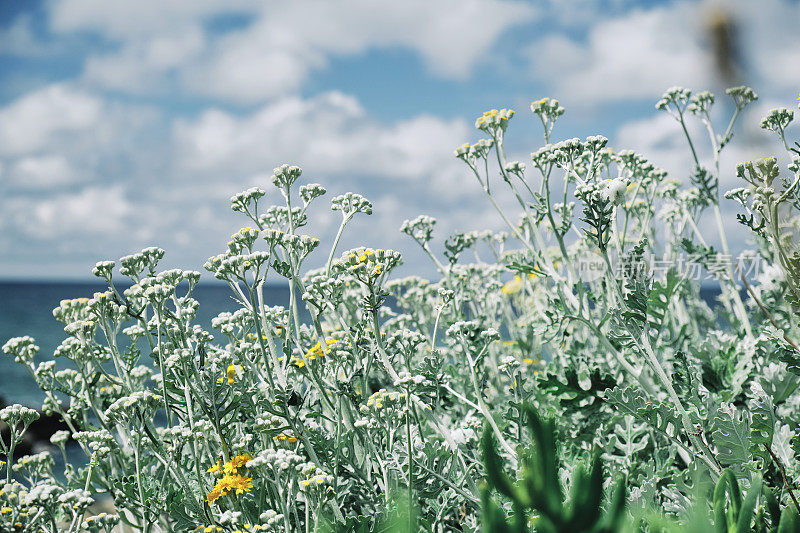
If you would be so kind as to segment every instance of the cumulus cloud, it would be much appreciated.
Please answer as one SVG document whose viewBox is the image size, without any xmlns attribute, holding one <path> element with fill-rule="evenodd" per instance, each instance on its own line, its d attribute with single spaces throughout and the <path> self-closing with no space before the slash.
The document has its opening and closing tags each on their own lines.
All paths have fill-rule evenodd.
<svg viewBox="0 0 800 533">
<path fill-rule="evenodd" d="M 0 154 L 9 154 L 14 155 L 38 150 L 55 141 L 57 137 L 72 134 L 89 128 L 98 121 L 103 103 L 98 98 L 59 84 L 46 87 L 28 94 L 0 110 Z"/>
<path fill-rule="evenodd" d="M 198 27 L 190 26 L 184 29 L 146 39 L 128 41 L 116 52 L 90 56 L 87 60 L 84 69 L 86 78 L 102 86 L 124 91 L 141 93 L 168 87 L 174 72 L 203 52 L 206 46 L 204 36 Z"/>
<path fill-rule="evenodd" d="M 107 2 L 103 0 L 63 0 L 51 3 L 49 13 L 50 25 L 54 31 L 62 33 L 75 32 L 93 32 L 114 41 L 158 35 L 168 35 L 177 28 L 194 25 L 213 16 L 232 14 L 255 14 L 263 3 L 257 0 L 227 0 L 223 3 L 216 0 L 173 0 L 169 2 L 158 0 L 140 0 L 136 2 Z"/>
<path fill-rule="evenodd" d="M 399 231 L 402 220 L 424 213 L 440 217 L 439 233 L 442 239 L 451 231 L 495 227 L 502 221 L 486 209 L 488 205 L 467 168 L 452 155 L 453 148 L 471 137 L 470 127 L 463 120 L 449 120 L 423 115 L 390 123 L 382 123 L 371 117 L 355 98 L 338 92 L 329 92 L 307 99 L 288 97 L 279 99 L 243 116 L 219 110 L 208 110 L 196 119 L 178 121 L 173 130 L 177 174 L 191 184 L 191 193 L 176 183 L 174 193 L 176 198 L 208 206 L 208 213 L 216 213 L 235 187 L 260 186 L 273 191 L 269 178 L 272 168 L 284 162 L 303 166 L 302 182 L 321 182 L 330 192 L 312 213 L 310 226 L 303 230 L 327 242 L 331 241 L 339 221 L 339 216 L 326 207 L 331 196 L 351 190 L 365 194 L 375 205 L 375 214 L 370 217 L 359 217 L 342 239 L 342 248 L 364 245 L 410 251 L 411 268 L 426 267 L 425 259 Z M 212 214 L 201 233 L 207 236 L 209 256 L 225 237 Z"/>
<path fill-rule="evenodd" d="M 547 30 L 514 37 L 513 46 L 530 44 L 525 60 L 539 82 L 546 82 L 569 108 L 627 98 L 655 100 L 664 88 L 679 83 L 702 89 L 712 81 L 697 13 L 708 5 L 678 1 L 644 9 L 634 0 L 611 0 L 601 13 L 594 1 L 531 3 L 518 0 L 411 0 L 399 3 L 376 3 L 368 0 L 276 2 L 196 0 L 109 2 L 98 0 L 65 0 L 45 3 L 48 34 L 26 14 L 2 30 L 0 54 L 52 59 L 52 45 L 81 42 L 80 50 L 68 50 L 77 70 L 58 83 L 42 86 L 0 105 L 0 248 L 19 250 L 15 257 L 0 257 L 0 271 L 13 263 L 19 272 L 30 273 L 24 258 L 37 255 L 70 268 L 69 274 L 81 276 L 96 259 L 116 257 L 150 244 L 167 248 L 169 265 L 196 268 L 218 251 L 241 220 L 227 209 L 229 195 L 255 185 L 269 189 L 271 168 L 287 161 L 305 168 L 303 181 L 322 182 L 331 192 L 314 210 L 307 232 L 328 239 L 339 221 L 326 202 L 331 196 L 351 190 L 365 194 L 375 204 L 375 215 L 355 219 L 341 246 L 368 245 L 403 249 L 413 271 L 426 261 L 398 230 L 402 220 L 423 213 L 438 217 L 437 237 L 442 239 L 451 231 L 503 227 L 467 169 L 451 155 L 454 147 L 477 136 L 466 121 L 423 113 L 378 119 L 354 97 L 325 86 L 312 91 L 308 81 L 338 58 L 357 58 L 375 50 L 403 50 L 419 58 L 423 67 L 442 80 L 470 80 L 482 92 L 488 76 L 497 76 L 521 58 L 513 53 L 499 66 L 487 60 L 502 42 L 508 51 L 509 30 L 546 20 Z M 772 0 L 757 3 L 736 0 L 733 15 L 756 29 L 741 32 L 754 78 L 777 91 L 796 90 L 799 36 L 790 26 L 800 15 L 798 5 Z M 611 137 L 615 147 L 636 149 L 685 180 L 690 156 L 677 126 L 653 110 L 647 119 L 627 122 Z M 763 146 L 752 142 L 761 132 L 743 131 L 738 140 L 746 140 L 751 148 L 731 145 L 728 156 L 731 165 Z M 615 128 L 622 119 L 616 117 L 600 130 Z M 511 88 L 499 98 L 517 102 Z M 727 186 L 731 175 L 727 162 L 722 175 Z M 500 198 L 501 204 L 514 208 L 513 198 Z"/>
<path fill-rule="evenodd" d="M 536 12 L 528 3 L 509 0 L 448 0 L 433 2 L 421 0 L 380 4 L 369 0 L 350 0 L 335 3 L 319 0 L 283 3 L 217 2 L 176 2 L 166 6 L 159 2 L 150 9 L 137 3 L 135 9 L 96 0 L 68 0 L 55 5 L 52 15 L 52 27 L 59 32 L 89 31 L 102 35 L 118 48 L 114 51 L 90 57 L 85 70 L 86 79 L 117 89 L 140 92 L 152 90 L 160 85 L 174 83 L 189 93 L 248 103 L 258 102 L 297 90 L 313 70 L 327 66 L 330 56 L 353 56 L 374 48 L 403 48 L 418 52 L 434 75 L 462 80 L 487 55 L 500 35 L 509 28 L 531 20 Z M 239 27 L 213 31 L 208 29 L 207 22 L 219 16 L 232 13 L 244 14 L 250 22 Z"/>
<path fill-rule="evenodd" d="M 26 222 L 21 229 L 32 236 L 41 236 L 45 235 L 49 238 L 63 238 L 68 236 L 74 239 L 97 235 L 115 236 L 125 230 L 125 219 L 132 211 L 132 207 L 126 199 L 123 187 L 117 185 L 110 187 L 89 187 L 75 193 L 69 193 L 44 200 L 36 201 L 25 215 Z"/>
<path fill-rule="evenodd" d="M 337 214 L 326 205 L 330 197 L 350 190 L 362 192 L 376 204 L 376 216 L 360 218 L 345 236 L 341 246 L 368 245 L 406 249 L 413 248 L 398 231 L 401 222 L 423 212 L 442 217 L 441 232 L 494 225 L 496 218 L 477 219 L 475 213 L 485 213 L 480 191 L 463 165 L 451 154 L 454 147 L 473 136 L 466 122 L 423 115 L 383 123 L 373 118 L 354 97 L 333 91 L 309 98 L 284 97 L 244 114 L 209 108 L 194 118 L 176 119 L 162 137 L 156 131 L 167 124 L 147 109 L 113 101 L 68 85 L 57 85 L 37 91 L 0 109 L 0 114 L 39 129 L 25 141 L 0 150 L 1 183 L 7 195 L 0 199 L 0 243 L 9 244 L 9 236 L 31 249 L 46 246 L 65 264 L 85 257 L 86 264 L 73 272 L 83 273 L 93 260 L 121 255 L 151 244 L 167 248 L 175 266 L 198 268 L 207 257 L 218 253 L 229 235 L 242 221 L 227 209 L 229 196 L 252 185 L 272 189 L 269 178 L 272 168 L 286 161 L 305 167 L 304 181 L 322 182 L 331 192 L 314 211 L 311 225 L 304 230 L 329 241 L 338 223 Z M 69 114 L 55 112 L 69 98 L 77 103 Z M 0 133 L 11 136 L 11 129 L 0 124 Z"/>
<path fill-rule="evenodd" d="M 438 181 L 445 180 L 461 170 L 459 162 L 452 156 L 452 149 L 469 137 L 470 131 L 464 120 L 447 120 L 424 115 L 386 125 L 373 120 L 354 98 L 338 92 L 328 92 L 306 100 L 296 97 L 287 97 L 266 105 L 249 115 L 239 116 L 220 110 L 207 110 L 197 120 L 179 120 L 174 129 L 179 166 L 189 172 L 219 175 L 221 173 L 245 175 L 258 173 L 270 169 L 280 162 L 298 162 L 314 173 L 370 176 L 377 180 L 393 179 Z"/>
<path fill-rule="evenodd" d="M 25 58 L 41 58 L 55 54 L 63 54 L 64 50 L 59 48 L 54 42 L 43 42 L 36 34 L 33 27 L 33 17 L 26 14 L 19 16 L 11 22 L 9 26 L 0 30 L 0 56 L 4 55 Z"/>
<path fill-rule="evenodd" d="M 46 154 L 48 155 L 23 157 L 17 160 L 10 169 L 10 182 L 17 187 L 28 189 L 41 189 L 71 183 L 76 179 L 75 173 L 66 157 L 60 154 Z"/>
</svg>

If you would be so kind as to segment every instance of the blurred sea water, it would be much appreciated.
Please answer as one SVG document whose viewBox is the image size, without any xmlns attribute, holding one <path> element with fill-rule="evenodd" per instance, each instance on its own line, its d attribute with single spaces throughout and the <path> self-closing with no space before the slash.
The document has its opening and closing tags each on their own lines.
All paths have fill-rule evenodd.
<svg viewBox="0 0 800 533">
<path fill-rule="evenodd" d="M 9 338 L 26 335 L 34 337 L 40 350 L 36 361 L 52 360 L 54 351 L 66 336 L 63 330 L 64 325 L 53 318 L 52 310 L 58 306 L 61 300 L 82 297 L 90 297 L 96 292 L 104 291 L 107 287 L 102 283 L 32 282 L 0 282 L 0 345 L 4 344 Z M 8 404 L 17 403 L 39 409 L 45 397 L 23 365 L 16 363 L 10 356 L 0 352 L 0 395 Z M 217 337 L 219 333 L 211 328 L 211 319 L 224 311 L 233 311 L 239 306 L 231 297 L 231 288 L 220 283 L 201 283 L 193 290 L 193 296 L 200 304 L 195 322 Z M 287 306 L 289 295 L 288 287 L 270 286 L 265 288 L 265 304 Z M 70 365 L 66 362 L 57 361 L 58 368 L 64 368 Z M 149 355 L 142 354 L 142 364 L 148 364 Z M 125 287 L 117 287 L 122 291 Z"/>
</svg>

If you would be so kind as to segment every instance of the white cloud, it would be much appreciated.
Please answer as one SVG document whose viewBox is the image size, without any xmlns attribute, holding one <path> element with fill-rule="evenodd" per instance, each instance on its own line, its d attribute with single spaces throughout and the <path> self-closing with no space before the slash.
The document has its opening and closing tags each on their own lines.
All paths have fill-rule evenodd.
<svg viewBox="0 0 800 533">
<path fill-rule="evenodd" d="M 158 6 L 138 5 L 132 10 L 128 5 L 91 0 L 68 0 L 53 5 L 52 26 L 58 32 L 91 31 L 101 34 L 119 45 L 118 51 L 90 57 L 85 68 L 86 79 L 117 89 L 140 92 L 153 89 L 175 77 L 187 92 L 246 103 L 251 103 L 286 94 L 299 88 L 313 70 L 326 66 L 330 57 L 358 55 L 374 48 L 405 48 L 418 53 L 436 76 L 463 79 L 485 58 L 500 35 L 509 28 L 531 20 L 536 12 L 528 3 L 509 0 L 409 0 L 405 2 L 383 3 L 366 0 L 331 2 L 324 0 L 255 4 L 244 2 L 231 4 L 208 2 L 148 2 Z M 241 11 L 251 16 L 251 23 L 228 31 L 214 32 L 204 27 L 204 22 L 215 15 Z"/>
<path fill-rule="evenodd" d="M 329 92 L 306 100 L 294 97 L 282 98 L 243 116 L 216 110 L 209 110 L 196 119 L 179 121 L 174 128 L 176 163 L 175 175 L 183 176 L 183 181 L 172 185 L 173 206 L 191 204 L 194 230 L 202 237 L 206 256 L 213 254 L 230 231 L 230 227 L 221 228 L 218 217 L 228 198 L 235 191 L 256 185 L 265 188 L 271 201 L 275 201 L 274 190 L 269 180 L 271 169 L 284 162 L 300 165 L 304 170 L 301 182 L 321 182 L 330 192 L 312 211 L 310 225 L 302 230 L 330 244 L 340 218 L 326 206 L 332 196 L 351 190 L 364 194 L 376 207 L 372 217 L 358 217 L 343 238 L 341 248 L 364 245 L 411 251 L 414 244 L 398 231 L 402 221 L 424 213 L 439 217 L 441 221 L 436 237 L 443 239 L 449 232 L 495 226 L 502 222 L 491 208 L 468 169 L 452 155 L 454 147 L 474 136 L 465 121 L 444 119 L 423 115 L 387 124 L 373 120 L 354 98 L 337 92 Z M 410 252 L 411 268 L 427 268 L 427 263 L 423 257 Z M 197 215 L 206 205 L 208 220 Z M 187 237 L 176 234 L 176 241 Z"/>
<path fill-rule="evenodd" d="M 180 166 L 190 172 L 248 175 L 265 171 L 283 162 L 298 163 L 314 174 L 343 174 L 417 180 L 447 179 L 460 165 L 452 155 L 453 148 L 467 139 L 470 133 L 467 124 L 460 120 L 449 121 L 430 116 L 420 116 L 386 126 L 371 120 L 355 99 L 337 92 L 329 92 L 307 100 L 289 96 L 264 106 L 249 116 L 240 117 L 218 110 L 205 111 L 196 121 L 178 121 L 174 131 Z"/>
<path fill-rule="evenodd" d="M 797 72 L 800 61 L 800 34 L 797 30 L 797 22 L 800 18 L 800 3 L 770 0 L 758 2 L 739 1 L 733 10 L 734 15 L 741 26 L 742 46 L 746 54 L 747 62 L 759 80 L 763 80 L 762 92 L 767 90 L 787 92 L 795 96 L 800 89 L 800 77 Z"/>
<path fill-rule="evenodd" d="M 272 168 L 286 161 L 304 166 L 304 182 L 321 181 L 331 193 L 316 206 L 306 231 L 329 242 L 338 222 L 337 213 L 329 211 L 328 198 L 350 190 L 361 192 L 376 204 L 375 216 L 359 218 L 345 236 L 342 246 L 366 244 L 408 250 L 414 247 L 398 230 L 402 220 L 424 212 L 441 218 L 442 239 L 446 231 L 490 225 L 494 219 L 484 219 L 480 191 L 467 170 L 452 154 L 453 148 L 474 135 L 466 122 L 423 115 L 386 123 L 373 119 L 355 98 L 334 91 L 311 98 L 285 97 L 245 114 L 208 109 L 197 117 L 175 120 L 168 132 L 158 130 L 170 124 L 148 110 L 63 85 L 35 92 L 0 109 L 0 116 L 15 116 L 38 127 L 12 151 L 0 152 L 4 197 L 0 197 L 0 238 L 4 246 L 12 244 L 27 252 L 47 247 L 54 254 L 50 261 L 66 265 L 65 275 L 83 274 L 94 260 L 122 255 L 149 245 L 159 245 L 170 251 L 171 265 L 197 269 L 207 257 L 219 252 L 228 236 L 243 221 L 229 211 L 228 198 L 237 191 L 256 185 L 273 190 L 268 178 Z M 50 102 L 63 100 L 65 94 L 73 96 L 77 102 L 93 102 L 91 113 L 64 118 Z M 19 255 L 0 262 L 2 268 L 15 268 Z M 421 262 L 411 254 L 412 267 Z"/>
<path fill-rule="evenodd" d="M 10 181 L 19 187 L 27 189 L 42 189 L 72 183 L 76 178 L 75 173 L 66 157 L 60 154 L 49 154 L 50 155 L 24 157 L 16 161 L 10 171 Z"/>
<path fill-rule="evenodd" d="M 584 43 L 556 34 L 552 34 L 533 44 L 529 50 L 532 71 L 540 79 L 553 80 L 553 90 L 560 99 L 586 103 L 608 100 L 621 100 L 627 98 L 655 98 L 668 87 L 675 85 L 694 87 L 708 86 L 712 80 L 712 71 L 706 57 L 697 23 L 698 4 L 677 3 L 671 6 L 644 11 L 636 10 L 617 18 L 602 20 L 590 28 Z"/>
<path fill-rule="evenodd" d="M 7 217 L 5 224 L 20 234 L 45 242 L 79 242 L 85 239 L 101 236 L 110 237 L 119 236 L 126 228 L 125 219 L 134 211 L 125 196 L 123 187 L 118 185 L 111 187 L 88 187 L 77 192 L 65 193 L 48 198 L 30 197 L 18 198 L 6 203 Z"/>
<path fill-rule="evenodd" d="M 100 115 L 102 103 L 98 98 L 62 85 L 51 85 L 26 95 L 0 110 L 0 154 L 19 154 L 38 150 L 53 142 L 56 137 L 87 129 L 96 123 Z"/>
<path fill-rule="evenodd" d="M 44 42 L 38 38 L 33 28 L 33 19 L 31 15 L 24 14 L 16 17 L 12 23 L 6 28 L 0 30 L 0 55 L 7 55 L 26 58 L 39 58 L 54 54 L 63 53 L 64 51 L 51 42 Z"/>
<path fill-rule="evenodd" d="M 87 60 L 85 66 L 85 77 L 89 80 L 111 88 L 133 92 L 147 92 L 162 85 L 163 78 L 175 73 L 183 65 L 194 58 L 205 49 L 204 37 L 199 28 L 190 26 L 183 30 L 145 40 L 134 40 L 127 43 L 117 52 L 91 56 Z"/>
</svg>

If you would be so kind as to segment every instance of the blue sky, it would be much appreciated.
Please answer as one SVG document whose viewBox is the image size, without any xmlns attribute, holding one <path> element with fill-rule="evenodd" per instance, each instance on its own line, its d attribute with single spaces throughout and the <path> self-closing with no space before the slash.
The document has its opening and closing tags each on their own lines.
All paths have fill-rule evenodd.
<svg viewBox="0 0 800 533">
<path fill-rule="evenodd" d="M 438 217 L 440 240 L 452 231 L 502 227 L 501 223 L 466 170 L 452 156 L 453 147 L 479 137 L 472 126 L 475 116 L 489 107 L 517 109 L 509 139 L 511 154 L 522 161 L 542 143 L 527 105 L 543 96 L 557 97 L 568 110 L 556 131 L 557 139 L 603 133 L 617 149 L 634 148 L 681 179 L 689 155 L 675 128 L 652 108 L 665 88 L 676 84 L 723 93 L 709 43 L 708 22 L 722 13 L 736 24 L 740 56 L 735 81 L 752 85 L 762 97 L 747 117 L 725 165 L 726 175 L 738 160 L 762 155 L 773 146 L 757 128 L 758 119 L 771 107 L 793 105 L 800 85 L 800 6 L 781 0 L 711 2 L 412 0 L 391 3 L 366 0 L 271 2 L 244 0 L 36 1 L 0 3 L 0 278 L 85 278 L 96 260 L 113 259 L 152 244 L 167 249 L 166 265 L 199 270 L 206 258 L 219 252 L 241 221 L 228 208 L 228 197 L 246 187 L 267 187 L 272 168 L 286 162 L 304 167 L 306 181 L 325 184 L 330 196 L 351 190 L 365 194 L 375 205 L 374 215 L 355 222 L 343 244 L 398 248 L 406 254 L 407 271 L 431 271 L 398 229 L 403 220 L 423 213 Z M 322 202 L 308 231 L 328 241 L 338 221 Z"/>
</svg>

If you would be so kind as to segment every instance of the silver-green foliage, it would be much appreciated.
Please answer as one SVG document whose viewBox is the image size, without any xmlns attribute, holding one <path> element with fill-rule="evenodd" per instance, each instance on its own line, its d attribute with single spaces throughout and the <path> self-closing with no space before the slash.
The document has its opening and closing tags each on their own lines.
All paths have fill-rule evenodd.
<svg viewBox="0 0 800 533">
<path fill-rule="evenodd" d="M 686 135 L 691 164 L 684 185 L 632 150 L 612 150 L 603 136 L 550 142 L 563 106 L 546 98 L 530 105 L 543 128 L 545 144 L 531 153 L 531 165 L 506 159 L 505 142 L 515 112 L 489 110 L 475 122 L 482 137 L 455 150 L 507 227 L 505 232 L 471 231 L 438 238 L 433 217 L 422 215 L 401 227 L 437 269 L 436 280 L 391 275 L 403 258 L 397 251 L 360 247 L 341 253 L 337 244 L 352 219 L 372 214 L 372 203 L 353 192 L 333 198 L 329 207 L 342 215 L 335 239 L 328 245 L 303 232 L 327 191 L 320 184 L 299 185 L 302 169 L 286 165 L 274 169 L 271 191 L 253 188 L 231 197 L 231 206 L 249 221 L 204 268 L 230 288 L 238 310 L 217 315 L 209 332 L 196 324 L 198 272 L 157 268 L 165 250 L 149 248 L 118 260 L 98 262 L 93 273 L 109 285 L 93 297 L 63 301 L 54 312 L 67 336 L 53 355 L 69 364 L 58 365 L 28 337 L 12 338 L 3 349 L 29 371 L 46 395 L 44 410 L 62 416 L 89 461 L 55 476 L 49 452 L 16 462 L 4 447 L 5 479 L 0 487 L 0 529 L 11 531 L 108 531 L 118 522 L 136 530 L 276 531 L 479 530 L 486 467 L 477 446 L 484 427 L 484 442 L 496 445 L 491 466 L 524 481 L 532 464 L 548 465 L 544 497 L 552 525 L 585 523 L 559 497 L 592 482 L 591 517 L 601 517 L 598 478 L 626 476 L 628 518 L 647 515 L 650 523 L 713 523 L 722 531 L 775 531 L 800 481 L 795 429 L 800 421 L 800 260 L 796 236 L 800 221 L 800 145 L 790 142 L 792 111 L 771 112 L 761 126 L 777 134 L 791 163 L 783 168 L 776 158 L 744 163 L 737 170 L 743 186 L 722 195 L 745 211 L 738 219 L 753 232 L 755 246 L 749 255 L 765 265 L 758 277 L 745 280 L 731 259 L 720 203 L 721 154 L 733 137 L 737 117 L 757 97 L 750 88 L 729 89 L 734 111 L 722 135 L 715 132 L 712 94 L 673 87 L 657 103 Z M 525 404 L 555 419 L 547 463 L 527 452 Z M 688 256 L 719 286 L 719 301 L 712 307 L 700 296 L 701 281 L 694 271 L 679 268 Z M 27 410 L 3 412 L 12 429 L 12 448 L 26 427 Z M 264 286 L 279 282 L 289 287 L 288 302 L 265 302 Z M 92 500 L 111 497 L 117 514 L 89 517 Z M 707 149 L 689 135 L 689 121 L 698 121 L 709 132 Z M 512 501 L 499 499 L 490 512 L 499 520 L 514 511 Z M 746 512 L 736 503 L 739 483 L 748 488 Z M 592 453 L 591 476 L 578 466 Z M 67 433 L 52 440 L 63 455 Z M 654 256 L 664 268 L 642 268 Z M 518 529 L 530 525 L 510 517 Z"/>
</svg>

